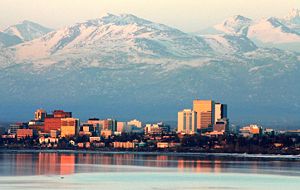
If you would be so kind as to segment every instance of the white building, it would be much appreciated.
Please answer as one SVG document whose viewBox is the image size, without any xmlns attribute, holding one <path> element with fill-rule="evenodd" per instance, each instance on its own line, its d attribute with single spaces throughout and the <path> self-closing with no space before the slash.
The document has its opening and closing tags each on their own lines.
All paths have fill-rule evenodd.
<svg viewBox="0 0 300 190">
<path fill-rule="evenodd" d="M 127 123 L 128 126 L 135 126 L 139 128 L 143 127 L 142 126 L 142 122 L 135 119 L 133 120 L 132 120 L 128 122 Z"/>
<path fill-rule="evenodd" d="M 185 109 L 182 111 L 178 112 L 178 125 L 177 132 L 181 133 L 190 134 L 195 134 L 197 131 L 197 112 L 194 111 L 190 109 Z"/>
</svg>

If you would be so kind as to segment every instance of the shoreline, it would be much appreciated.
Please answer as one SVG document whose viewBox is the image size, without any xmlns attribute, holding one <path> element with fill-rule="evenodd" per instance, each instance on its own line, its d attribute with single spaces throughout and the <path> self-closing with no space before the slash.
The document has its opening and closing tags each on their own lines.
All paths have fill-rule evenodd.
<svg viewBox="0 0 300 190">
<path fill-rule="evenodd" d="M 178 157 L 182 156 L 187 157 L 198 157 L 207 158 L 234 159 L 246 159 L 250 160 L 254 159 L 255 160 L 260 159 L 268 161 L 300 161 L 300 155 L 292 155 L 270 154 L 258 154 L 236 153 L 219 153 L 187 152 L 148 152 L 120 151 L 112 151 L 90 150 L 70 150 L 58 149 L 54 150 L 54 149 L 49 150 L 41 149 L 20 149 L 22 150 L 16 149 L 0 149 L 0 153 L 55 153 L 80 154 L 80 153 L 87 154 L 106 154 L 110 155 L 121 154 L 127 154 L 151 156 L 161 156 L 159 155 L 168 156 L 173 156 Z"/>
</svg>

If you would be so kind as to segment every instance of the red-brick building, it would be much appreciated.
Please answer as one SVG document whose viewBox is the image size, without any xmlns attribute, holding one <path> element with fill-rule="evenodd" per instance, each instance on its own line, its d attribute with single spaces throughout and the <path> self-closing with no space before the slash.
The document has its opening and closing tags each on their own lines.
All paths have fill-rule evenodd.
<svg viewBox="0 0 300 190">
<path fill-rule="evenodd" d="M 72 112 L 65 112 L 62 110 L 54 110 L 53 113 L 54 118 L 71 118 L 72 116 Z"/>
<path fill-rule="evenodd" d="M 72 116 L 72 112 L 65 112 L 62 110 L 55 110 L 54 109 L 53 114 L 47 114 L 47 115 L 44 121 L 44 132 L 46 133 L 50 133 L 51 130 L 60 130 L 61 128 L 61 118 L 71 118 Z"/>
<path fill-rule="evenodd" d="M 33 130 L 31 129 L 17 129 L 17 138 L 19 139 L 28 137 L 32 138 L 33 136 Z"/>
<path fill-rule="evenodd" d="M 46 117 L 44 123 L 44 132 L 46 133 L 50 133 L 51 130 L 60 130 L 61 126 L 61 118 L 50 118 Z"/>
</svg>

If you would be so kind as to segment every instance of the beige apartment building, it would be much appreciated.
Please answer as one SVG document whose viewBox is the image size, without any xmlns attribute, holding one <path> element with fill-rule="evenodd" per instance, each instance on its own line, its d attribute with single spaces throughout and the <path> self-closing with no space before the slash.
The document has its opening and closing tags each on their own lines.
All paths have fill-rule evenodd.
<svg viewBox="0 0 300 190">
<path fill-rule="evenodd" d="M 74 136 L 78 134 L 79 128 L 80 122 L 79 124 L 79 119 L 75 118 L 62 118 L 61 121 L 61 137 L 67 137 Z"/>
<path fill-rule="evenodd" d="M 197 113 L 194 111 L 190 109 L 185 109 L 179 112 L 178 113 L 178 126 L 177 131 L 181 133 L 191 134 L 195 134 L 197 131 Z"/>
</svg>

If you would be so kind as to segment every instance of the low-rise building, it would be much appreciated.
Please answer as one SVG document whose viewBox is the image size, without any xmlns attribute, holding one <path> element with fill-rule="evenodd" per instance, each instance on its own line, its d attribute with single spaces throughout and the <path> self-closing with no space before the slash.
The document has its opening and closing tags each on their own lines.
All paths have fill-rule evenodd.
<svg viewBox="0 0 300 190">
<path fill-rule="evenodd" d="M 14 134 L 6 134 L 8 135 L 5 134 L 0 136 L 2 137 L 0 138 L 5 139 L 15 139 L 16 135 Z"/>
<path fill-rule="evenodd" d="M 39 143 L 42 144 L 46 143 L 44 144 L 52 143 L 57 144 L 58 142 L 58 138 L 46 137 L 48 138 L 42 137 L 39 138 Z"/>
<path fill-rule="evenodd" d="M 127 123 L 128 126 L 135 126 L 139 128 L 143 127 L 142 126 L 142 122 L 136 119 L 134 119 L 128 122 Z"/>
<path fill-rule="evenodd" d="M 286 135 L 295 136 L 300 136 L 300 129 L 298 130 L 289 130 L 285 132 Z"/>
<path fill-rule="evenodd" d="M 59 136 L 60 132 L 61 131 L 55 130 L 50 130 L 50 137 L 53 138 L 57 138 Z"/>
<path fill-rule="evenodd" d="M 28 128 L 28 127 L 27 123 L 14 123 L 16 124 L 12 124 L 9 126 L 8 133 L 11 134 L 17 134 L 17 130 L 19 129 Z"/>
<path fill-rule="evenodd" d="M 135 142 L 131 142 L 127 141 L 129 142 L 113 142 L 113 147 L 116 148 L 117 148 L 132 149 L 136 147 L 136 146 L 139 144 Z"/>
<path fill-rule="evenodd" d="M 165 124 L 161 122 L 160 123 L 154 124 L 146 124 L 145 130 L 145 134 L 152 135 L 156 135 L 160 134 L 169 133 L 170 131 L 170 126 Z"/>
<path fill-rule="evenodd" d="M 17 129 L 17 137 L 18 139 L 27 138 L 27 137 L 32 138 L 33 136 L 33 130 L 31 129 Z"/>
<path fill-rule="evenodd" d="M 169 143 L 167 142 L 157 142 L 157 148 L 169 148 Z"/>
<path fill-rule="evenodd" d="M 254 135 L 260 135 L 262 132 L 262 127 L 254 124 L 250 124 L 250 125 L 244 127 L 239 130 L 241 135 L 245 137 L 250 137 Z"/>
<path fill-rule="evenodd" d="M 226 133 L 224 132 L 229 132 L 229 122 L 227 118 L 221 118 L 223 119 L 218 119 L 214 125 L 213 127 L 214 131 L 221 132 Z"/>
<path fill-rule="evenodd" d="M 101 130 L 101 136 L 105 138 L 107 138 L 113 135 L 113 131 L 111 130 L 109 130 L 105 129 L 107 130 L 103 129 L 105 130 Z"/>
<path fill-rule="evenodd" d="M 101 138 L 100 140 L 100 137 L 89 137 L 89 142 L 91 143 L 96 142 L 100 142 Z"/>
</svg>

